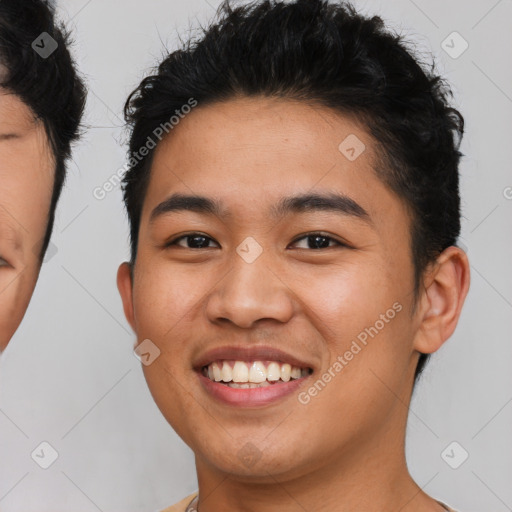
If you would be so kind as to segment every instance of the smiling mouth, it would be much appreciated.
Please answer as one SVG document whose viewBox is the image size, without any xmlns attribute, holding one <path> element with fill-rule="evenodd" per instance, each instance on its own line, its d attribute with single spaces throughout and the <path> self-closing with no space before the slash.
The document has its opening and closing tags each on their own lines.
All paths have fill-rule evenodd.
<svg viewBox="0 0 512 512">
<path fill-rule="evenodd" d="M 245 389 L 265 387 L 295 380 L 309 376 L 312 372 L 312 368 L 303 368 L 276 361 L 263 361 L 259 360 L 251 361 L 229 360 L 218 360 L 202 367 L 201 371 L 203 375 L 213 381 L 227 386 L 233 388 Z"/>
</svg>

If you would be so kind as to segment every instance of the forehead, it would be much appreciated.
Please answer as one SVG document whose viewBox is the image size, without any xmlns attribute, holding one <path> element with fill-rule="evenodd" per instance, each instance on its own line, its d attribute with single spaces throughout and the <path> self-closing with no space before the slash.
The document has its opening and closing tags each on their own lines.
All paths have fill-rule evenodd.
<svg viewBox="0 0 512 512">
<path fill-rule="evenodd" d="M 0 136 L 5 136 L 12 133 L 23 133 L 37 127 L 36 119 L 32 110 L 16 95 L 0 87 Z"/>
<path fill-rule="evenodd" d="M 252 204 L 261 207 L 261 201 L 273 202 L 287 195 L 318 190 L 342 192 L 358 198 L 372 210 L 377 194 L 396 201 L 394 194 L 380 181 L 374 170 L 378 162 L 375 150 L 376 143 L 363 124 L 353 117 L 343 116 L 325 107 L 295 101 L 267 98 L 238 98 L 225 102 L 197 107 L 182 119 L 157 147 L 153 159 L 147 199 L 157 201 L 174 191 L 212 195 L 230 202 L 231 206 L 249 210 Z"/>
<path fill-rule="evenodd" d="M 17 96 L 0 89 L 0 236 L 3 244 L 10 242 L 17 248 L 21 245 L 32 245 L 43 237 L 48 215 L 54 180 L 54 157 L 42 122 L 37 121 L 31 109 Z"/>
<path fill-rule="evenodd" d="M 170 233 L 179 226 L 190 229 L 221 220 L 234 237 L 242 238 L 248 233 L 277 233 L 267 228 L 276 226 L 297 228 L 301 224 L 312 229 L 340 229 L 345 236 L 356 238 L 366 247 L 371 247 L 380 267 L 389 271 L 396 267 L 407 268 L 410 262 L 411 217 L 406 204 L 377 175 L 376 143 L 359 120 L 337 114 L 328 108 L 281 100 L 236 99 L 232 101 L 197 107 L 184 117 L 156 147 L 140 220 L 142 245 L 146 247 L 159 232 Z M 333 196 L 348 198 L 368 213 L 369 222 L 362 224 L 361 216 L 350 214 L 339 217 L 340 204 L 335 208 L 281 208 L 298 198 L 301 205 L 308 194 L 321 196 L 320 201 Z M 198 197 L 213 200 L 220 215 L 208 215 L 208 208 L 198 208 Z M 341 210 L 353 209 L 346 201 Z M 286 212 L 276 218 L 275 211 Z M 346 148 L 355 150 L 346 154 Z"/>
<path fill-rule="evenodd" d="M 44 125 L 35 115 L 31 108 L 18 96 L 0 87 L 0 153 L 2 157 L 0 161 L 0 171 L 8 169 L 14 164 L 28 164 L 27 160 L 36 158 L 40 163 L 34 167 L 39 171 L 53 166 L 53 162 L 50 166 L 48 162 L 54 160 L 54 156 L 50 146 Z"/>
</svg>

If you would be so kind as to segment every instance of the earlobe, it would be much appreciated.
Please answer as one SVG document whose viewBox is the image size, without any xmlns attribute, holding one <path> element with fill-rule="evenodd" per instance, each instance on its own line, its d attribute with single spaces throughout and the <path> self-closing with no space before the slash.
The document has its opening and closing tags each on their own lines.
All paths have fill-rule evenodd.
<svg viewBox="0 0 512 512">
<path fill-rule="evenodd" d="M 426 279 L 425 288 L 422 293 L 420 310 L 420 325 L 415 337 L 414 344 L 415 350 L 422 353 L 432 353 L 438 350 L 453 333 L 457 324 L 469 287 L 470 277 L 469 263 L 465 252 L 458 247 L 450 246 L 441 253 L 432 269 L 428 274 Z"/>
<path fill-rule="evenodd" d="M 123 304 L 124 313 L 128 322 L 134 331 L 136 331 L 135 326 L 133 306 L 132 281 L 132 268 L 129 262 L 123 262 L 120 266 L 117 273 L 117 285 Z"/>
</svg>

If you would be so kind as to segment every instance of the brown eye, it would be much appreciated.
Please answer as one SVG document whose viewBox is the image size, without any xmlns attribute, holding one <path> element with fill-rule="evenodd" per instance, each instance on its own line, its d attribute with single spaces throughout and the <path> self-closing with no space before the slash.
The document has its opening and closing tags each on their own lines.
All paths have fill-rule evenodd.
<svg viewBox="0 0 512 512">
<path fill-rule="evenodd" d="M 207 236 L 200 233 L 191 233 L 193 234 L 184 235 L 177 238 L 168 243 L 165 247 L 174 246 L 178 246 L 191 249 L 197 249 L 210 248 L 210 242 L 216 243 L 213 239 Z"/>
<path fill-rule="evenodd" d="M 300 241 L 302 245 L 297 248 L 306 249 L 324 249 L 339 246 L 347 246 L 332 237 L 321 233 L 312 233 L 295 240 L 292 245 L 297 245 Z"/>
</svg>

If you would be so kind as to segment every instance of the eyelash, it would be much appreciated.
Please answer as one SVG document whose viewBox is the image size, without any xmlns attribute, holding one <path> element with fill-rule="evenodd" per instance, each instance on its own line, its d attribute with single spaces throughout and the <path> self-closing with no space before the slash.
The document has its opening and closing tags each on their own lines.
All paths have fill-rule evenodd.
<svg viewBox="0 0 512 512">
<path fill-rule="evenodd" d="M 308 247 L 306 250 L 310 250 L 317 251 L 324 249 L 330 249 L 337 246 L 342 247 L 349 247 L 348 245 L 338 240 L 331 236 L 325 234 L 321 232 L 311 232 L 306 234 L 302 235 L 294 240 L 291 244 L 294 244 L 301 240 L 306 239 L 310 237 L 314 237 L 318 236 L 329 240 L 329 242 L 333 242 L 337 245 L 326 247 L 316 248 L 316 249 Z M 166 248 L 173 246 L 179 246 L 178 243 L 181 240 L 189 238 L 201 237 L 211 241 L 213 241 L 212 238 L 199 232 L 193 232 L 188 234 L 177 237 L 171 240 L 165 244 Z M 212 247 L 197 248 L 187 247 L 182 248 L 194 250 L 207 249 Z"/>
</svg>

